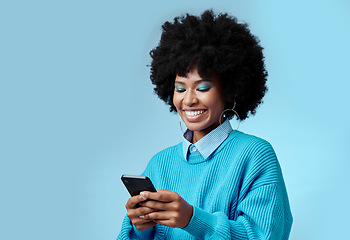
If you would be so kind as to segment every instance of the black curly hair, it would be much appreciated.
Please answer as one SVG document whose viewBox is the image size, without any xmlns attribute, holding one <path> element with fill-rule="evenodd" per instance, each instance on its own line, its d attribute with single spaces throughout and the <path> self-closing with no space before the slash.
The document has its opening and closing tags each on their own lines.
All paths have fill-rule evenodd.
<svg viewBox="0 0 350 240">
<path fill-rule="evenodd" d="M 225 14 L 214 15 L 213 10 L 205 10 L 200 17 L 188 14 L 180 17 L 175 17 L 173 22 L 165 22 L 162 26 L 162 33 L 159 45 L 149 52 L 152 58 L 151 71 L 151 81 L 155 86 L 154 90 L 157 95 L 170 106 L 170 111 L 177 111 L 173 103 L 174 83 L 176 75 L 185 76 L 192 67 L 196 67 L 200 76 L 205 77 L 214 72 L 218 75 L 222 83 L 226 102 L 225 108 L 232 108 L 236 102 L 235 108 L 241 120 L 247 119 L 249 113 L 254 116 L 257 107 L 261 102 L 267 90 L 266 84 L 267 74 L 264 63 L 263 48 L 259 45 L 259 41 L 250 31 L 247 24 L 238 22 L 236 18 Z M 231 111 L 227 111 L 227 116 L 230 120 L 233 116 Z"/>
</svg>

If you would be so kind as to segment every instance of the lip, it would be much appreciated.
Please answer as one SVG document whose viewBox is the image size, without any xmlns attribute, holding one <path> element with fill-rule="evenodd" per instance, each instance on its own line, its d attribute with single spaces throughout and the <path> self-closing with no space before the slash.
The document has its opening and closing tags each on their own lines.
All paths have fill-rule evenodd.
<svg viewBox="0 0 350 240">
<path fill-rule="evenodd" d="M 199 120 L 200 120 L 200 118 L 208 111 L 204 109 L 192 109 L 190 110 L 183 110 L 184 115 L 186 119 L 190 122 L 195 122 Z M 187 114 L 190 112 L 193 114 L 191 115 Z"/>
</svg>

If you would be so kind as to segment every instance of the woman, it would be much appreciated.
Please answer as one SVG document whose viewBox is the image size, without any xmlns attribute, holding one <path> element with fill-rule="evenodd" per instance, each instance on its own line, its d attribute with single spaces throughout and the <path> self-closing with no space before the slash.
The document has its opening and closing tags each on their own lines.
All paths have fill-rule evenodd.
<svg viewBox="0 0 350 240">
<path fill-rule="evenodd" d="M 158 192 L 144 192 L 129 199 L 126 204 L 127 216 L 124 220 L 118 239 L 288 239 L 292 223 L 292 219 L 287 194 L 280 167 L 274 151 L 269 143 L 257 137 L 233 130 L 228 120 L 234 117 L 241 121 L 254 114 L 266 91 L 266 81 L 267 73 L 264 66 L 264 59 L 259 41 L 250 32 L 246 24 L 238 23 L 236 18 L 224 14 L 216 15 L 211 11 L 206 11 L 199 17 L 188 15 L 175 18 L 173 23 L 165 22 L 161 39 L 159 45 L 151 51 L 152 62 L 151 69 L 151 79 L 158 97 L 170 105 L 170 111 L 176 111 L 187 127 L 182 143 L 159 152 L 152 158 L 143 174 L 151 179 Z"/>
</svg>

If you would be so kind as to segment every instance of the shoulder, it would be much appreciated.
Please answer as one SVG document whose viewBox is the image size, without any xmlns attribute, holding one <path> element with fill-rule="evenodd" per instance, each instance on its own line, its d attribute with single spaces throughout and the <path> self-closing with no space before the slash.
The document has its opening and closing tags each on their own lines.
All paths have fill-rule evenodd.
<svg viewBox="0 0 350 240">
<path fill-rule="evenodd" d="M 238 165 L 242 171 L 242 176 L 244 176 L 247 181 L 251 183 L 259 179 L 256 183 L 259 185 L 264 185 L 268 183 L 273 183 L 277 182 L 281 175 L 280 168 L 276 154 L 273 148 L 269 142 L 261 138 L 257 137 L 253 135 L 247 134 L 241 132 L 237 132 L 236 136 L 230 139 L 229 143 L 227 144 L 232 152 L 233 152 L 235 161 L 232 163 Z"/>
<path fill-rule="evenodd" d="M 250 154 L 248 155 L 256 155 L 268 153 L 272 154 L 276 154 L 271 144 L 267 141 L 259 137 L 249 134 L 247 134 L 239 131 L 234 133 L 233 133 L 229 136 L 228 141 L 228 146 L 237 149 L 235 150 L 240 150 Z"/>
<path fill-rule="evenodd" d="M 158 158 L 166 156 L 171 154 L 175 154 L 175 153 L 177 154 L 182 147 L 182 142 L 178 144 L 173 146 L 168 147 L 155 154 L 152 158 L 152 159 L 154 158 Z"/>
<path fill-rule="evenodd" d="M 244 154 L 246 154 L 250 157 L 251 161 L 255 164 L 259 164 L 274 165 L 278 164 L 276 154 L 271 144 L 267 141 L 266 140 L 256 136 L 248 134 L 242 133 L 240 137 L 240 141 L 242 145 L 241 148 Z"/>
<path fill-rule="evenodd" d="M 179 143 L 179 144 L 166 148 L 155 154 L 151 159 L 149 163 L 151 165 L 157 165 L 164 162 L 168 159 L 179 157 L 181 157 L 182 145 L 182 143 Z"/>
<path fill-rule="evenodd" d="M 181 143 L 174 146 L 169 147 L 159 152 L 152 157 L 148 163 L 146 168 L 142 175 L 144 175 L 150 178 L 155 185 L 156 188 L 158 188 L 162 185 L 159 185 L 167 174 L 169 170 L 173 169 L 174 164 L 177 165 L 175 164 L 181 161 L 176 161 L 181 158 L 181 154 L 180 154 L 182 147 L 182 143 Z"/>
</svg>

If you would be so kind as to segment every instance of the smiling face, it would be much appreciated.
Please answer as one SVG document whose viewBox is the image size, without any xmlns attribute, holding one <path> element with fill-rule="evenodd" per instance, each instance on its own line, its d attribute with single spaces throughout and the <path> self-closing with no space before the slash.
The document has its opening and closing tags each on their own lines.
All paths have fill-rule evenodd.
<svg viewBox="0 0 350 240">
<path fill-rule="evenodd" d="M 214 75 L 207 79 L 203 79 L 198 73 L 196 68 L 194 68 L 184 77 L 182 77 L 177 75 L 175 81 L 175 86 L 173 99 L 173 103 L 178 113 L 188 128 L 194 132 L 192 143 L 196 142 L 220 124 L 219 118 L 224 109 L 225 103 L 223 96 L 221 83 L 218 76 Z"/>
</svg>

